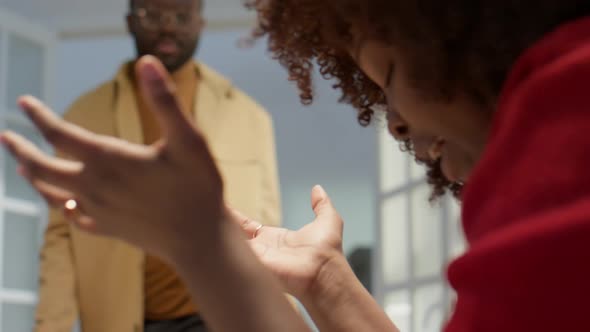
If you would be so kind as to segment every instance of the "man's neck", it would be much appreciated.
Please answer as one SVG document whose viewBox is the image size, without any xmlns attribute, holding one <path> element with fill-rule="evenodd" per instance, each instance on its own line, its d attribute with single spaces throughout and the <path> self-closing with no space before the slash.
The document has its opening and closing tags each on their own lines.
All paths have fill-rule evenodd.
<svg viewBox="0 0 590 332">
<path fill-rule="evenodd" d="M 180 83 L 193 80 L 199 76 L 197 69 L 196 71 L 195 62 L 191 59 L 186 62 L 180 67 L 173 72 L 169 72 L 172 79 L 176 84 L 182 84 Z M 132 80 L 134 84 L 137 82 L 137 79 L 135 71 L 135 64 L 137 60 L 134 60 L 128 67 L 128 77 Z"/>
<path fill-rule="evenodd" d="M 174 82 L 178 85 L 193 81 L 197 77 L 197 73 L 194 62 L 191 60 L 189 60 L 179 68 L 175 71 L 170 74 Z"/>
</svg>

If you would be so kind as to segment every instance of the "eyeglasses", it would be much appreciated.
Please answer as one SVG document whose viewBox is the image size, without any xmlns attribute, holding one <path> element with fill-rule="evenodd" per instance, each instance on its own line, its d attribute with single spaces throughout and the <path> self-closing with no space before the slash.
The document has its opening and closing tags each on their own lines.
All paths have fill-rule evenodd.
<svg viewBox="0 0 590 332">
<path fill-rule="evenodd" d="M 146 30 L 155 31 L 160 29 L 168 24 L 171 24 L 176 27 L 182 29 L 190 28 L 197 19 L 197 14 L 192 12 L 171 11 L 142 8 L 137 8 L 132 13 L 138 20 L 142 28 Z"/>
</svg>

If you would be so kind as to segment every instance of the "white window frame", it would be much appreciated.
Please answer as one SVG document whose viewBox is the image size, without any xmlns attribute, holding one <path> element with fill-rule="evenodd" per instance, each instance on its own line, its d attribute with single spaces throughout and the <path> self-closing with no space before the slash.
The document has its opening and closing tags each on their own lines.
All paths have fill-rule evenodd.
<svg viewBox="0 0 590 332">
<path fill-rule="evenodd" d="M 442 271 L 446 271 L 446 264 L 457 255 L 457 249 L 452 241 L 451 230 L 458 225 L 454 221 L 452 215 L 456 214 L 454 198 L 447 196 L 437 203 L 440 215 L 441 228 L 440 239 L 443 264 L 440 268 L 441 273 L 425 277 L 416 277 L 413 254 L 412 209 L 412 192 L 422 186 L 426 185 L 426 176 L 412 177 L 416 169 L 413 159 L 408 153 L 403 159 L 403 165 L 388 165 L 388 161 L 383 156 L 383 149 L 390 147 L 393 139 L 386 133 L 379 131 L 376 138 L 378 150 L 377 186 L 378 190 L 376 211 L 377 219 L 375 230 L 376 244 L 373 259 L 373 276 L 374 296 L 384 309 L 410 316 L 407 325 L 410 330 L 402 332 L 423 332 L 415 324 L 412 311 L 415 309 L 414 296 L 415 291 L 423 287 L 433 285 L 439 285 L 443 287 L 442 298 L 428 310 L 441 310 L 443 321 L 448 317 L 451 310 L 454 294 L 448 286 L 445 275 Z M 405 195 L 406 207 L 406 231 L 407 243 L 405 247 L 408 272 L 408 276 L 405 281 L 391 283 L 385 282 L 384 271 L 385 264 L 391 264 L 395 262 L 385 262 L 383 250 L 383 224 L 387 219 L 383 212 L 385 204 L 390 200 Z M 393 167 L 404 167 L 405 180 L 394 188 L 382 189 L 384 169 Z M 409 294 L 408 303 L 402 304 L 393 308 L 385 308 L 385 301 L 388 294 L 405 291 Z"/>
<path fill-rule="evenodd" d="M 20 127 L 33 130 L 34 126 L 14 109 L 7 107 L 10 103 L 7 102 L 8 73 L 9 35 L 15 35 L 31 41 L 44 49 L 43 70 L 42 95 L 38 96 L 49 104 L 53 101 L 54 92 L 51 83 L 54 79 L 55 57 L 55 51 L 58 40 L 56 34 L 46 28 L 32 23 L 26 19 L 0 8 L 0 127 L 4 129 L 11 125 L 16 125 Z M 6 191 L 5 167 L 8 156 L 3 150 L 0 154 L 0 235 L 0 304 L 10 304 L 35 306 L 37 302 L 37 295 L 35 291 L 4 288 L 4 274 L 5 264 L 4 260 L 5 248 L 4 243 L 5 235 L 5 212 L 33 218 L 38 222 L 39 234 L 44 230 L 47 222 L 47 209 L 45 204 L 41 199 L 33 201 L 11 197 Z M 0 332 L 10 332 L 8 331 L 1 331 L 3 319 L 3 313 L 0 309 Z M 48 145 L 41 147 L 48 150 Z M 39 246 L 42 240 L 39 235 Z"/>
</svg>

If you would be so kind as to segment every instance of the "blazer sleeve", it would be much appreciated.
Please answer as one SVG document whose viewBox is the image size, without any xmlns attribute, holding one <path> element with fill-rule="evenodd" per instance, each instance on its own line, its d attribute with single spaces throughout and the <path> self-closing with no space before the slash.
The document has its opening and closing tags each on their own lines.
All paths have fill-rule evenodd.
<svg viewBox="0 0 590 332">
<path fill-rule="evenodd" d="M 74 266 L 70 226 L 66 221 L 61 210 L 52 208 L 49 213 L 49 221 L 44 236 L 44 242 L 40 254 L 39 300 L 36 311 L 34 332 L 71 332 L 74 323 L 78 317 L 78 309 L 76 291 L 76 278 Z"/>
</svg>

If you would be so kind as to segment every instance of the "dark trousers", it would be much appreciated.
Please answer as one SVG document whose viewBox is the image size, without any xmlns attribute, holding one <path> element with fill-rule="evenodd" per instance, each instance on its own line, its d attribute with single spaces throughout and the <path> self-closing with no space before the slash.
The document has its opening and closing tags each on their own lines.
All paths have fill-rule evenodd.
<svg viewBox="0 0 590 332">
<path fill-rule="evenodd" d="M 201 319 L 199 315 L 195 315 L 172 320 L 158 321 L 146 321 L 144 331 L 147 332 L 206 332 L 208 331 L 203 320 Z"/>
</svg>

